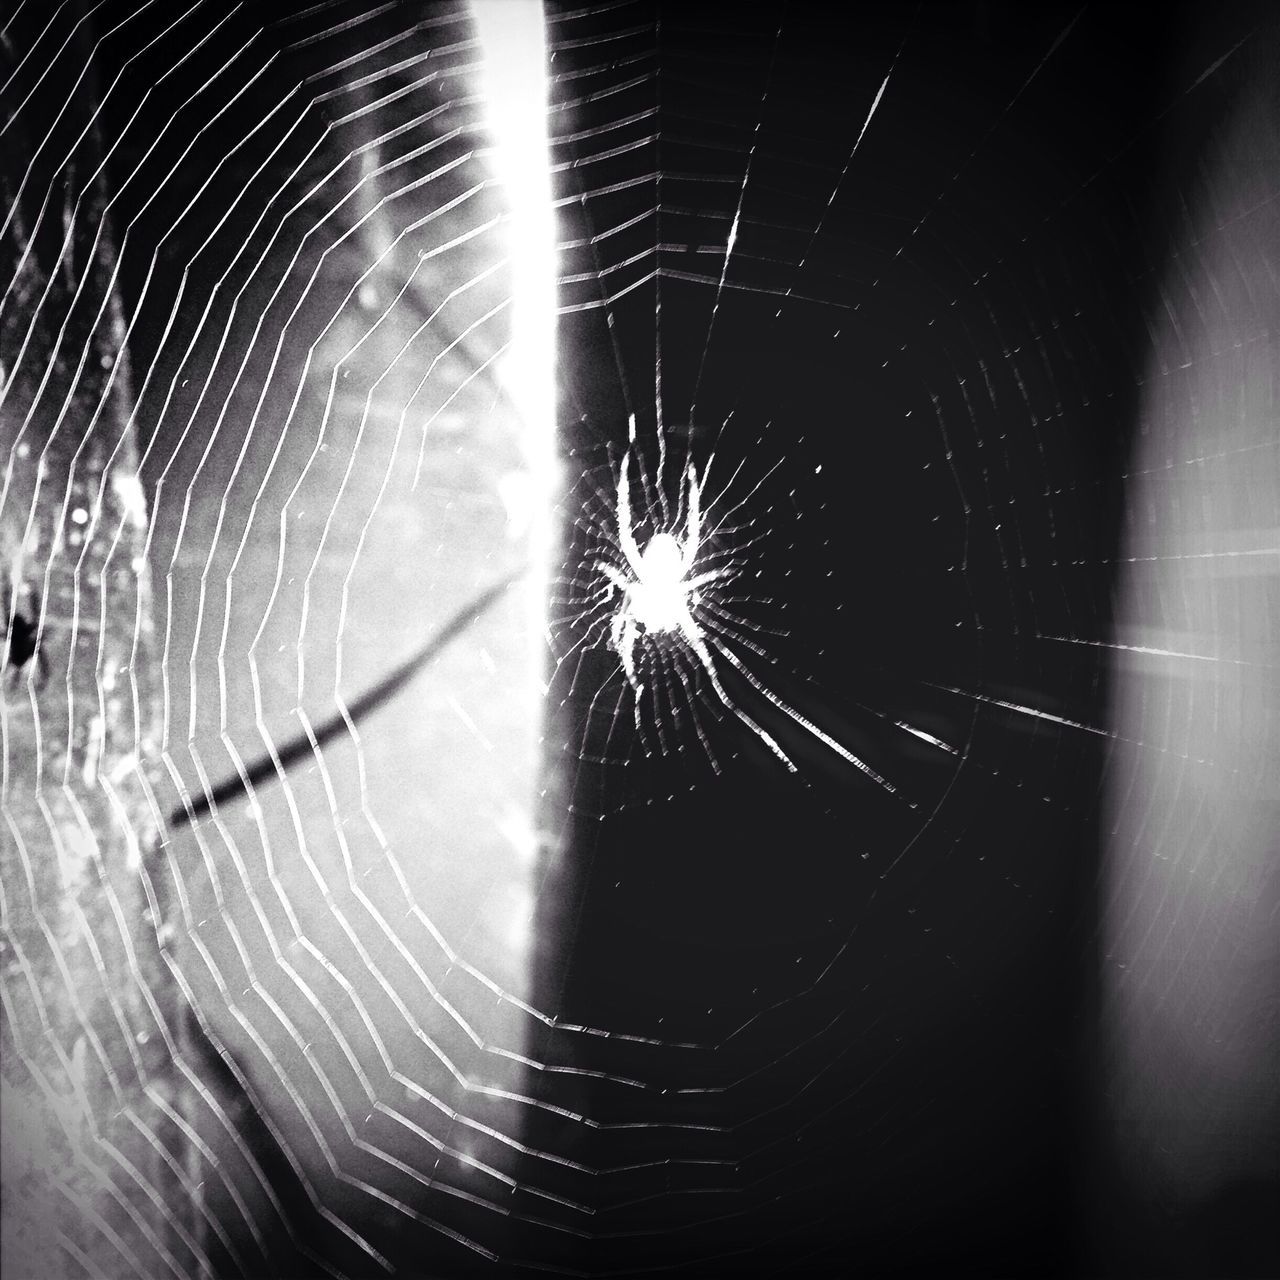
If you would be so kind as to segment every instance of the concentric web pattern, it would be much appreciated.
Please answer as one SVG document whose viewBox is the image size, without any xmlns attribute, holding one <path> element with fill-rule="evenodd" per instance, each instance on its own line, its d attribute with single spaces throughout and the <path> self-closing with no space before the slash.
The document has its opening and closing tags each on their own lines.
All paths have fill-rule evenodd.
<svg viewBox="0 0 1280 1280">
<path fill-rule="evenodd" d="M 1168 212 L 1203 199 L 1202 178 L 1157 177 L 1148 149 L 1163 135 L 1210 139 L 1258 57 L 1258 29 L 1229 19 L 1158 89 L 1095 73 L 1103 36 L 1088 13 L 1068 9 L 1000 34 L 930 10 L 841 23 L 802 6 L 736 20 L 623 5 L 556 24 L 557 156 L 566 181 L 561 357 L 574 472 L 554 690 L 567 706 L 574 809 L 592 862 L 575 936 L 603 976 L 576 983 L 586 1021 L 641 1007 L 673 1035 L 718 1046 L 724 1092 L 740 1182 L 725 1215 L 755 1213 L 828 1242 L 845 1196 L 886 1207 L 893 1194 L 847 1168 L 840 1142 L 873 1144 L 855 1167 L 918 1190 L 892 1146 L 912 1102 L 950 1133 L 938 1143 L 959 1165 L 1018 1113 L 1031 1125 L 1077 1047 L 1070 1032 L 1044 1032 L 1058 1050 L 1036 1047 L 1092 897 L 1090 849 L 1104 770 L 1117 751 L 1159 761 L 1194 756 L 1190 728 L 1156 733 L 1111 722 L 1106 705 L 1113 579 L 1136 472 L 1127 434 L 1150 379 L 1149 349 L 1194 306 L 1165 265 L 1212 231 Z M 627 625 L 636 550 L 683 528 L 690 474 L 698 478 L 709 532 L 689 577 L 731 566 L 690 604 L 697 632 L 713 634 L 727 699 L 686 629 Z M 915 1017 L 940 1030 L 960 1007 L 985 1050 L 963 1044 L 942 1082 L 914 1023 L 901 1021 L 904 989 Z M 1274 466 L 1274 421 L 1254 410 L 1242 428 Z M 1266 218 L 1275 165 L 1260 155 L 1249 209 Z M 738 1223 L 719 1237 L 728 1244 L 766 1234 Z M 804 762 L 794 776 L 761 731 Z M 1266 512 L 1251 527 L 1262 555 L 1270 526 Z M 1246 321 L 1224 302 L 1223 330 Z M 841 1137 L 811 1132 L 816 1114 Z M 1127 44 L 1107 66 L 1129 67 Z"/>
<path fill-rule="evenodd" d="M 458 1274 L 471 1268 L 580 1273 L 824 1265 L 823 1251 L 862 1238 L 871 1252 L 992 1139 L 1014 1147 L 1068 1073 L 1073 1031 L 1050 1029 L 1084 937 L 1104 764 L 1193 758 L 1191 719 L 1107 719 L 1120 522 L 1135 474 L 1125 434 L 1152 379 L 1153 313 L 1190 323 L 1170 262 L 1210 262 L 1221 225 L 1150 216 L 1156 129 L 1208 130 L 1232 101 L 1257 37 L 1227 22 L 1158 94 L 1096 75 L 1097 50 L 1118 40 L 1099 14 L 1048 12 L 996 33 L 963 8 L 839 20 L 803 4 L 722 14 L 633 2 L 547 12 L 549 164 L 558 231 L 559 566 L 540 635 L 526 625 L 540 499 L 515 377 L 513 211 L 496 162 L 482 44 L 467 6 L 330 3 L 285 10 L 107 1 L 88 10 L 19 6 L 3 25 L 4 283 L 0 336 L 5 600 L 3 997 L 20 1084 L 60 1119 L 29 1142 L 78 1222 L 43 1241 L 73 1274 Z M 1150 469 L 1274 461 L 1274 429 L 1248 415 L 1239 439 Z M 1263 317 L 1241 341 L 1274 340 Z"/>
</svg>

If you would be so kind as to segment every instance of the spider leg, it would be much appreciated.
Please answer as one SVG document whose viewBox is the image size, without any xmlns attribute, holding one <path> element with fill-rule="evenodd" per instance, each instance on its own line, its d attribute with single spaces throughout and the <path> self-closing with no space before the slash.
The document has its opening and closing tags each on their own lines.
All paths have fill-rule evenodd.
<svg viewBox="0 0 1280 1280">
<path fill-rule="evenodd" d="M 700 528 L 700 485 L 692 463 L 687 464 L 686 475 L 688 490 L 688 500 L 684 541 L 685 563 L 686 570 L 691 567 L 699 546 Z"/>
<path fill-rule="evenodd" d="M 643 682 L 638 679 L 635 666 L 635 648 L 638 642 L 638 633 L 636 625 L 629 614 L 624 616 L 622 632 L 624 647 L 622 658 L 625 671 L 638 696 L 643 692 Z"/>
<path fill-rule="evenodd" d="M 597 561 L 597 568 L 620 592 L 627 593 L 632 585 L 617 568 L 602 561 Z"/>
<path fill-rule="evenodd" d="M 637 642 L 636 626 L 625 609 L 614 615 L 610 625 L 612 645 L 622 664 L 625 676 L 638 696 L 643 690 L 643 685 L 637 678 L 634 661 L 634 649 Z"/>
<path fill-rule="evenodd" d="M 722 686 L 712 658 L 699 627 L 686 606 L 682 611 L 678 625 L 680 632 L 705 670 L 712 688 L 724 706 L 756 735 L 791 772 L 798 772 L 797 767 L 772 735 L 734 702 Z"/>
<path fill-rule="evenodd" d="M 700 587 L 733 575 L 736 571 L 736 566 L 731 564 L 706 571 L 686 580 L 685 584 L 686 590 L 693 591 Z"/>
<path fill-rule="evenodd" d="M 635 728 L 642 742 L 646 743 L 646 753 L 648 748 L 641 717 L 640 701 L 645 686 L 637 679 L 634 664 L 634 648 L 638 638 L 636 625 L 628 614 L 623 620 L 622 632 L 625 646 L 622 656 L 623 666 L 634 691 L 632 706 Z"/>
<path fill-rule="evenodd" d="M 635 540 L 630 495 L 630 449 L 624 455 L 620 471 L 618 485 L 618 531 L 619 543 L 633 575 L 637 578 L 641 577 L 641 559 L 639 549 Z"/>
<path fill-rule="evenodd" d="M 700 507 L 700 491 L 694 466 L 690 462 L 686 467 L 684 488 L 682 492 L 682 506 L 684 510 L 684 531 L 676 540 L 680 551 L 681 579 L 686 579 L 696 560 L 699 549 Z"/>
<path fill-rule="evenodd" d="M 897 792 L 896 788 L 867 764 L 825 733 L 798 711 L 765 686 L 722 642 L 713 639 L 716 648 L 747 680 L 752 687 L 776 707 L 839 755 L 892 794 Z M 907 801 L 910 807 L 915 808 L 914 803 Z"/>
</svg>

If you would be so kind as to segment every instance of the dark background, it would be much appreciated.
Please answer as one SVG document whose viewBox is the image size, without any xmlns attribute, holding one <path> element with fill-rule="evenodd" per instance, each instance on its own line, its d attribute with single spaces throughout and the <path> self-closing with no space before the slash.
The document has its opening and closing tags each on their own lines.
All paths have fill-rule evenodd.
<svg viewBox="0 0 1280 1280">
<path fill-rule="evenodd" d="M 741 183 L 695 187 L 680 174 L 741 171 L 757 116 L 762 121 L 737 246 L 730 277 L 820 300 L 725 293 L 699 388 L 692 436 L 765 469 L 779 453 L 802 485 L 801 515 L 768 510 L 781 555 L 760 590 L 791 602 L 773 688 L 798 701 L 789 673 L 815 678 L 817 719 L 921 806 L 913 813 L 818 747 L 805 751 L 804 786 L 794 786 L 760 750 L 709 785 L 667 788 L 669 767 L 575 775 L 619 808 L 573 826 L 578 876 L 544 918 L 572 939 L 547 982 L 583 1020 L 690 1035 L 721 1028 L 710 1077 L 730 1089 L 706 1101 L 704 1118 L 730 1126 L 740 1193 L 682 1210 L 643 1202 L 620 1216 L 637 1231 L 661 1221 L 676 1234 L 620 1244 L 613 1265 L 676 1265 L 685 1250 L 747 1250 L 726 1263 L 684 1262 L 693 1274 L 1265 1274 L 1265 1187 L 1254 1184 L 1189 1212 L 1154 1206 L 1118 1176 L 1107 1121 L 1105 1051 L 1099 1038 L 1101 801 L 1109 738 L 944 692 L 944 685 L 1105 727 L 1110 688 L 1102 651 L 1046 642 L 1044 636 L 1108 637 L 1131 451 L 1167 253 L 1184 235 L 1202 154 L 1233 102 L 1233 72 L 1190 94 L 1198 72 L 1253 32 L 1236 72 L 1247 78 L 1262 11 L 1233 7 L 1034 8 L 982 4 L 872 10 L 662 8 L 658 44 L 663 201 L 663 266 L 717 276 L 696 254 L 733 217 Z M 659 282 L 665 421 L 685 424 L 704 349 L 713 288 L 672 277 Z M 616 378 L 591 373 L 613 362 L 602 326 L 570 315 L 562 325 L 568 384 L 584 417 L 568 436 L 588 459 L 625 412 Z M 618 348 L 631 385 L 649 385 L 655 287 L 617 304 Z M 903 45 L 884 97 L 812 245 L 807 239 L 888 64 Z M 967 752 L 962 768 L 886 724 L 876 711 L 929 730 Z M 581 110 L 586 122 L 624 114 L 613 101 Z M 608 788 L 630 784 L 659 803 L 614 799 Z"/>
</svg>

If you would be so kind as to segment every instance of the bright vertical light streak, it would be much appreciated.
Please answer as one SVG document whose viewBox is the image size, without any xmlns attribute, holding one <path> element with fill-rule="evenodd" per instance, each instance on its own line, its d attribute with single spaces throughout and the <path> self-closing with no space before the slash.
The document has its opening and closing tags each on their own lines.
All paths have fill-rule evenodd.
<svg viewBox="0 0 1280 1280">
<path fill-rule="evenodd" d="M 555 386 L 556 278 L 556 230 L 553 210 L 547 130 L 548 80 L 544 14 L 540 0 L 472 0 L 471 8 L 483 55 L 482 85 L 488 131 L 493 143 L 492 164 L 508 209 L 507 233 L 512 289 L 512 326 L 509 347 L 500 365 L 499 376 L 522 422 L 521 439 L 528 490 L 512 514 L 524 527 L 530 559 L 529 594 L 536 635 L 544 633 L 550 546 L 550 512 L 555 462 L 556 393 Z"/>
</svg>

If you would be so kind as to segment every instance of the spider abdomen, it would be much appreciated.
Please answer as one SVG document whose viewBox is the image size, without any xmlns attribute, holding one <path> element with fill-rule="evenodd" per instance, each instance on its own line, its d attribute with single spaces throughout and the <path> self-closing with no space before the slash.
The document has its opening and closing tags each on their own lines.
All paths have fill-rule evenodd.
<svg viewBox="0 0 1280 1280">
<path fill-rule="evenodd" d="M 637 621 L 648 631 L 659 632 L 675 630 L 679 625 L 687 605 L 688 587 L 686 576 L 688 570 L 680 544 L 672 534 L 664 532 L 655 535 L 646 545 L 640 556 L 637 581 L 631 586 L 632 610 Z"/>
</svg>

